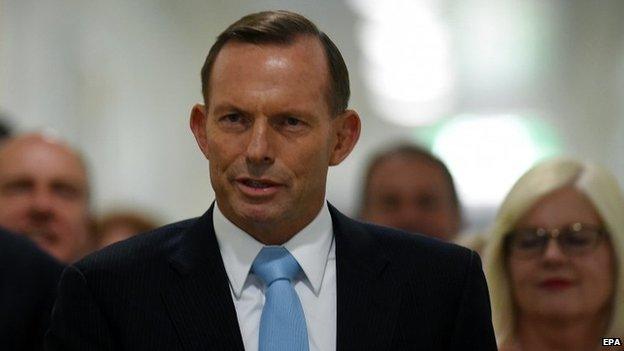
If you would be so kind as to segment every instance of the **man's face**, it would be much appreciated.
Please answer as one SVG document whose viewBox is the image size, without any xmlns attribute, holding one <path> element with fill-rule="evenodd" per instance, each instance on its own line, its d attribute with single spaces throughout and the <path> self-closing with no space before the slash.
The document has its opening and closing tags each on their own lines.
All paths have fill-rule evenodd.
<svg viewBox="0 0 624 351">
<path fill-rule="evenodd" d="M 359 119 L 353 110 L 332 118 L 326 97 L 329 84 L 325 54 L 319 40 L 302 36 L 289 45 L 258 45 L 236 42 L 227 43 L 218 56 L 212 70 L 207 107 L 195 106 L 191 120 L 191 126 L 201 149 L 210 162 L 210 175 L 219 208 L 227 218 L 257 239 L 266 243 L 281 243 L 307 225 L 318 213 L 324 200 L 328 166 L 340 163 L 351 150 L 359 134 Z"/>
<path fill-rule="evenodd" d="M 89 221 L 87 179 L 85 170 L 77 156 L 64 146 L 37 136 L 27 136 L 7 141 L 0 151 L 0 225 L 16 232 L 27 235 L 43 249 L 61 261 L 70 262 L 80 257 L 84 252 L 88 238 L 88 225 Z"/>
<path fill-rule="evenodd" d="M 447 240 L 452 239 L 457 232 L 460 224 L 459 214 L 452 200 L 452 192 L 441 170 L 431 162 L 413 157 L 397 155 L 384 160 L 375 168 L 370 176 L 368 191 L 368 201 L 363 213 L 364 219 L 378 224 L 402 229 L 410 232 L 419 233 Z"/>
</svg>

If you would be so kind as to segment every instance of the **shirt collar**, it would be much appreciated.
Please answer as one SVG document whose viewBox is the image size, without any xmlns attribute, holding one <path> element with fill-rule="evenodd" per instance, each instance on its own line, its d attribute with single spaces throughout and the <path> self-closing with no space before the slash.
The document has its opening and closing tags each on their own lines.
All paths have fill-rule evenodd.
<svg viewBox="0 0 624 351">
<path fill-rule="evenodd" d="M 320 292 L 321 285 L 333 240 L 333 232 L 331 216 L 325 200 L 321 209 L 317 216 L 304 228 L 283 245 L 293 256 L 297 260 L 316 295 Z M 243 288 L 253 262 L 264 245 L 239 228 L 224 216 L 216 203 L 213 212 L 213 226 L 229 281 L 236 298 L 240 298 Z"/>
</svg>

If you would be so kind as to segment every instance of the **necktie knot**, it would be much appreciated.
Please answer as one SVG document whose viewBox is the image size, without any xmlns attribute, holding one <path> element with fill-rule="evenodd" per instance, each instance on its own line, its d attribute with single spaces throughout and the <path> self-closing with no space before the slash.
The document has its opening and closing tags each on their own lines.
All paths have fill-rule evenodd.
<svg viewBox="0 0 624 351">
<path fill-rule="evenodd" d="M 251 270 L 257 276 L 268 286 L 276 280 L 286 279 L 292 282 L 295 277 L 301 272 L 301 267 L 295 259 L 286 248 L 279 246 L 267 246 L 262 248 L 252 265 Z"/>
</svg>

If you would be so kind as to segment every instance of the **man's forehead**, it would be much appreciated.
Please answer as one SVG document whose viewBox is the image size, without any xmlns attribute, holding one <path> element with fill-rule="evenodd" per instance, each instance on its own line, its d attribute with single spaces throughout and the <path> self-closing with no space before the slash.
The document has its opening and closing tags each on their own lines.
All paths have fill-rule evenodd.
<svg viewBox="0 0 624 351">
<path fill-rule="evenodd" d="M 62 141 L 54 137 L 45 134 L 35 133 L 26 134 L 17 136 L 6 139 L 1 145 L 0 150 L 11 150 L 17 148 L 21 148 L 33 145 L 45 145 L 49 147 L 58 148 L 65 148 L 70 149 Z"/>
<path fill-rule="evenodd" d="M 217 56 L 213 68 L 212 76 L 218 75 L 219 71 L 229 66 L 236 65 L 240 71 L 257 69 L 255 67 L 261 67 L 278 70 L 287 68 L 294 63 L 301 63 L 297 66 L 302 72 L 306 71 L 317 75 L 321 72 L 328 72 L 327 61 L 323 47 L 320 41 L 314 37 L 307 35 L 297 37 L 288 43 L 250 43 L 237 40 L 233 40 L 226 43 Z"/>
<path fill-rule="evenodd" d="M 61 168 L 68 167 L 75 169 L 79 168 L 83 174 L 87 172 L 85 166 L 79 155 L 71 149 L 68 145 L 57 139 L 43 135 L 37 134 L 30 134 L 12 138 L 7 140 L 0 145 L 0 171 L 15 168 L 23 164 L 41 162 L 40 166 L 51 165 Z"/>
<path fill-rule="evenodd" d="M 327 60 L 321 43 L 317 38 L 310 36 L 302 36 L 289 44 L 271 43 L 254 44 L 237 41 L 228 42 L 218 55 L 212 69 L 206 103 L 213 112 L 223 104 L 226 97 L 226 105 L 235 105 L 240 108 L 262 101 L 268 96 L 279 97 L 288 101 L 290 106 L 294 107 L 298 102 L 308 104 L 321 100 L 327 101 L 330 89 L 330 77 Z M 307 98 L 302 100 L 301 96 L 308 94 Z"/>
<path fill-rule="evenodd" d="M 372 171 L 371 178 L 373 182 L 393 185 L 407 188 L 411 186 L 426 187 L 437 185 L 436 188 L 441 187 L 445 189 L 450 187 L 445 177 L 443 170 L 435 163 L 425 158 L 419 157 L 400 155 L 393 155 L 381 161 Z"/>
<path fill-rule="evenodd" d="M 381 159 L 377 165 L 377 169 L 398 168 L 418 168 L 436 170 L 442 173 L 441 167 L 431 160 L 419 155 L 401 154 L 393 154 L 385 157 Z"/>
</svg>

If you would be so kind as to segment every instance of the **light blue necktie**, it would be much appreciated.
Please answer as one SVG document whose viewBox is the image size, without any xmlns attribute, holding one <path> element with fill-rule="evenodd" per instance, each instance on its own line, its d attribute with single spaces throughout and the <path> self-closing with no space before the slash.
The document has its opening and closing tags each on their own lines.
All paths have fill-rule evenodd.
<svg viewBox="0 0 624 351">
<path fill-rule="evenodd" d="M 259 351 L 309 351 L 307 330 L 305 316 L 300 301 L 292 283 L 293 279 L 301 272 L 301 268 L 295 258 L 290 254 L 286 248 L 279 246 L 266 246 L 260 252 L 252 264 L 251 272 L 260 278 L 266 285 L 265 296 L 265 302 L 262 312 L 259 330 Z"/>
</svg>

